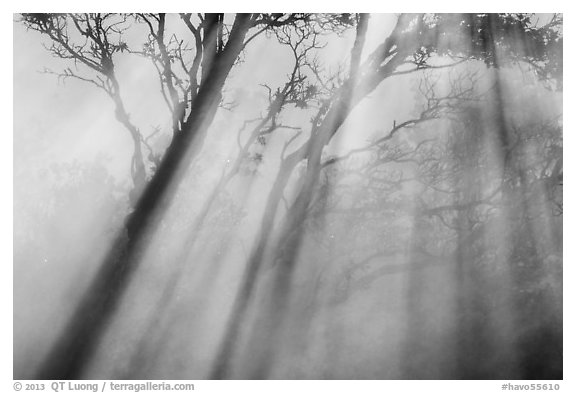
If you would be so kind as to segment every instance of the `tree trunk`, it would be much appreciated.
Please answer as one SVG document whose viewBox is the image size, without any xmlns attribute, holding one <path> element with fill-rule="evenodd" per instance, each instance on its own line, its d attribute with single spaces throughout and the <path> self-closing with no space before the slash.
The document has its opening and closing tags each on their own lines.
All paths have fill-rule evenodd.
<svg viewBox="0 0 576 393">
<path fill-rule="evenodd" d="M 216 355 L 215 362 L 209 378 L 214 379 L 223 379 L 229 377 L 231 362 L 235 353 L 234 349 L 238 341 L 242 324 L 256 285 L 262 266 L 266 250 L 271 238 L 278 207 L 283 196 L 284 190 L 291 176 L 294 169 L 301 159 L 297 151 L 291 155 L 282 162 L 279 172 L 269 194 L 260 226 L 257 242 L 249 258 L 237 297 L 232 308 L 230 319 L 225 329 L 223 341 Z"/>
</svg>

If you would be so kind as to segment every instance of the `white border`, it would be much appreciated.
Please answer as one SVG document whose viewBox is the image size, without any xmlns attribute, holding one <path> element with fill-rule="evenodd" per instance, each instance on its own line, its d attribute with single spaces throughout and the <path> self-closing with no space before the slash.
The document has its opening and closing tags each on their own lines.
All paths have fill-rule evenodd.
<svg viewBox="0 0 576 393">
<path fill-rule="evenodd" d="M 13 14 L 17 12 L 44 11 L 58 12 L 107 10 L 115 12 L 156 11 L 176 12 L 192 8 L 196 11 L 245 12 L 260 10 L 271 11 L 342 12 L 358 11 L 367 12 L 479 12 L 563 12 L 565 16 L 565 57 L 566 71 L 564 77 L 564 109 L 573 107 L 574 78 L 571 72 L 574 56 L 572 13 L 568 4 L 557 1 L 486 0 L 468 3 L 442 0 L 422 1 L 387 2 L 374 0 L 334 1 L 322 1 L 313 3 L 309 0 L 292 0 L 274 4 L 269 0 L 252 0 L 239 2 L 210 0 L 202 3 L 180 0 L 168 3 L 148 0 L 121 2 L 117 0 L 101 0 L 94 4 L 59 0 L 55 1 L 26 0 L 15 2 L 4 1 L 1 6 L 2 10 L 1 36 L 5 48 L 9 48 L 13 54 Z M 2 233 L 0 247 L 1 274 L 0 299 L 3 314 L 7 318 L 2 322 L 0 373 L 0 391 L 13 392 L 12 369 L 12 300 L 13 294 L 12 279 L 13 151 L 13 99 L 13 58 L 0 62 L 2 69 L 2 113 L 8 124 L 0 133 L 2 153 L 0 154 L 1 182 Z M 268 392 L 272 389 L 278 392 L 309 391 L 335 391 L 340 392 L 358 390 L 369 392 L 437 391 L 442 392 L 495 392 L 501 390 L 502 383 L 538 383 L 538 381 L 267 381 L 195 381 L 195 390 L 203 392 L 241 390 L 260 392 Z M 564 111 L 564 142 L 566 150 L 565 164 L 567 177 L 564 200 L 568 201 L 564 216 L 565 247 L 564 252 L 564 381 L 559 381 L 562 391 L 576 391 L 574 363 L 574 288 L 573 243 L 574 210 L 570 202 L 576 200 L 572 183 L 574 164 L 574 130 L 573 110 Z M 553 381 L 540 381 L 544 383 L 556 383 Z"/>
</svg>

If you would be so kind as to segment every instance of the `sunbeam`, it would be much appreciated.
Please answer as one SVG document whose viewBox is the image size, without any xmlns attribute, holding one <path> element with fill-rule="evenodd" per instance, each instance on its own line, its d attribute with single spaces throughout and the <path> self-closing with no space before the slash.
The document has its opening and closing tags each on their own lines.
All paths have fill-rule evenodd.
<svg viewBox="0 0 576 393">
<path fill-rule="evenodd" d="M 563 379 L 562 248 L 562 59 L 563 19 L 561 14 L 159 14 L 15 14 L 15 51 L 14 104 L 14 378 L 35 379 Z M 31 59 L 49 75 L 36 75 Z"/>
</svg>

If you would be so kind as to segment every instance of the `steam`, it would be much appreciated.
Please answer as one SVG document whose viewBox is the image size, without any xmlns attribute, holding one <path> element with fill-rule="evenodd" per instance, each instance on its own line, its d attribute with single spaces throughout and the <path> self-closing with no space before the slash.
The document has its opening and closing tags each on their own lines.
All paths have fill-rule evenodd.
<svg viewBox="0 0 576 393">
<path fill-rule="evenodd" d="M 526 64 L 495 70 L 478 61 L 386 79 L 356 106 L 318 157 L 318 174 L 310 176 L 313 159 L 288 161 L 309 139 L 315 107 L 288 107 L 277 116 L 282 127 L 267 134 L 264 119 L 270 93 L 283 88 L 295 62 L 289 47 L 264 34 L 249 47 L 225 84 L 224 98 L 237 102 L 230 110 L 219 109 L 201 150 L 170 190 L 170 202 L 160 214 L 140 255 L 141 261 L 82 376 L 91 379 L 200 379 L 209 377 L 292 379 L 462 379 L 562 378 L 562 94 L 545 83 Z M 133 208 L 129 203 L 131 141 L 114 118 L 114 109 L 104 95 L 72 81 L 58 87 L 48 76 L 35 74 L 37 64 L 58 67 L 23 27 L 15 24 L 14 132 L 14 378 L 33 378 L 116 239 L 122 235 L 126 217 Z M 148 125 L 143 131 L 155 153 L 162 155 L 171 137 L 171 120 L 159 97 L 155 69 L 137 56 L 118 65 L 126 107 L 135 123 Z M 313 51 L 326 70 L 334 70 L 349 55 L 355 32 L 323 37 L 327 46 Z M 395 19 L 381 14 L 370 22 L 362 59 L 374 50 L 394 27 Z M 421 113 L 433 113 L 430 119 L 396 130 L 402 122 L 422 118 Z"/>
</svg>

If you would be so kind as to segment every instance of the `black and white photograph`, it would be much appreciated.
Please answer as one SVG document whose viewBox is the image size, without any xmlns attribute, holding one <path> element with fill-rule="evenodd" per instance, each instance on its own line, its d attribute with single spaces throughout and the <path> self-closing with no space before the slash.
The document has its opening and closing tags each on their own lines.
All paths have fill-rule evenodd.
<svg viewBox="0 0 576 393">
<path fill-rule="evenodd" d="M 563 278 L 563 13 L 104 13 L 13 13 L 13 60 L 13 379 L 24 382 L 82 380 L 139 381 L 258 380 L 504 380 L 512 391 L 517 380 L 540 380 L 547 390 L 559 390 L 564 377 Z M 287 3 L 272 8 L 297 9 Z M 191 2 L 180 10 L 195 11 Z"/>
</svg>

